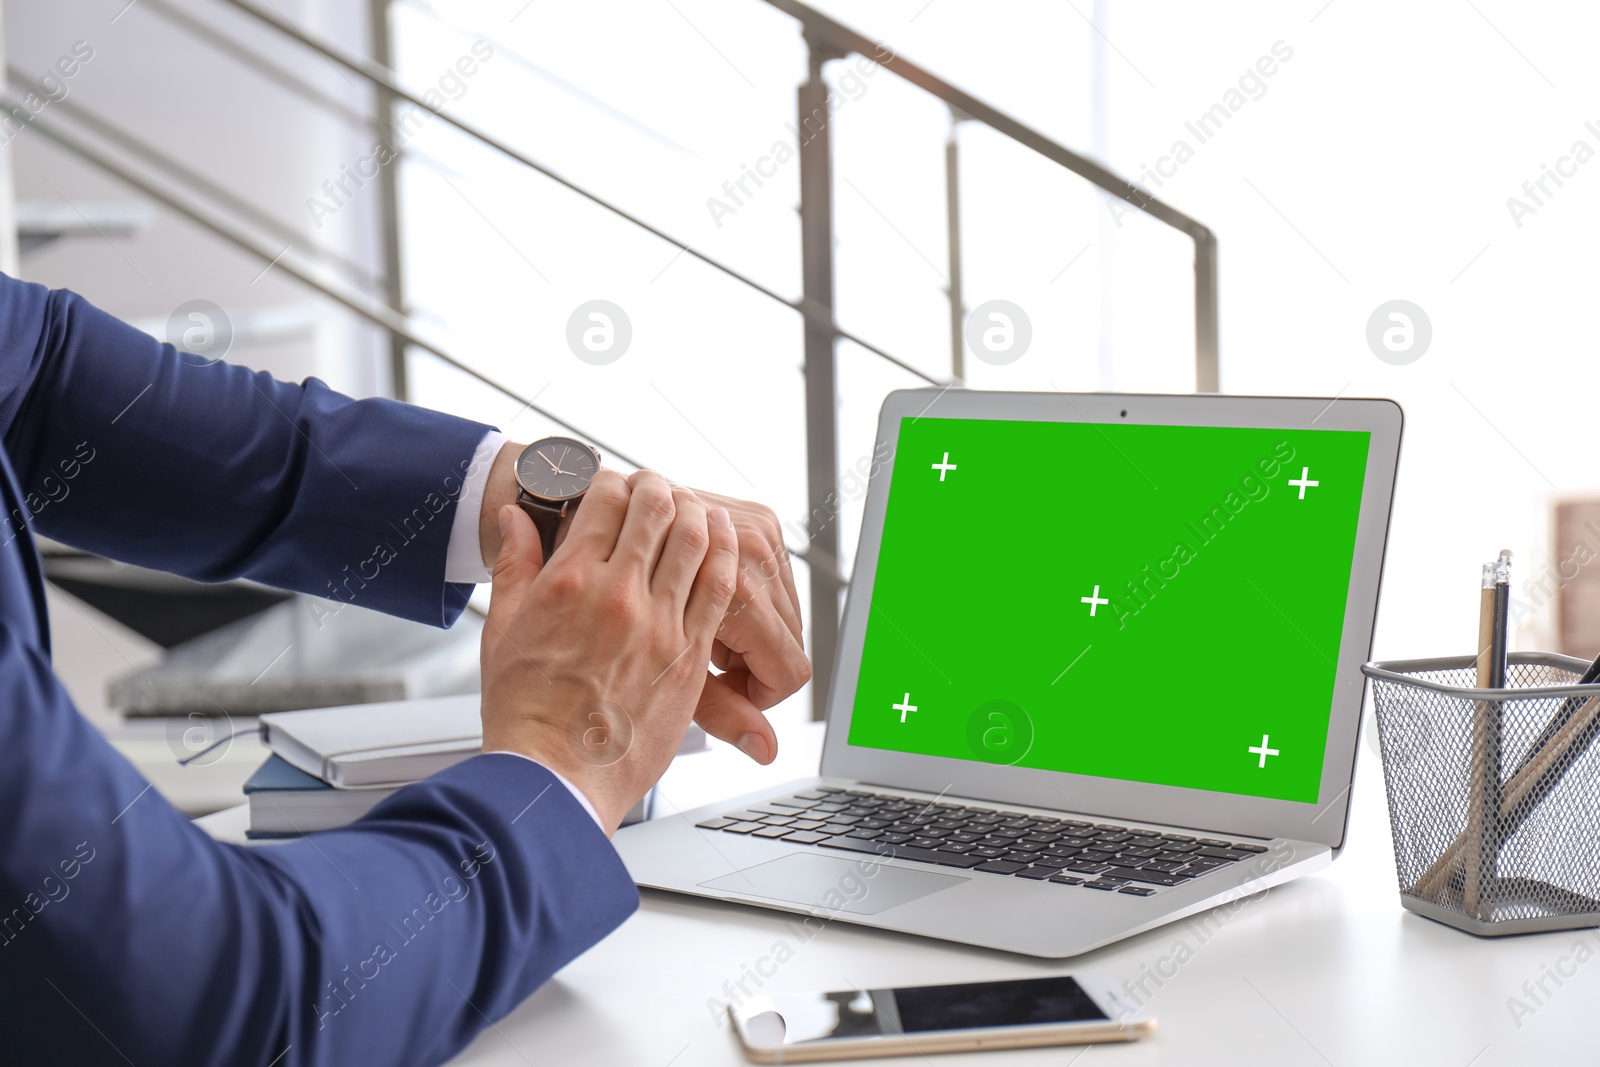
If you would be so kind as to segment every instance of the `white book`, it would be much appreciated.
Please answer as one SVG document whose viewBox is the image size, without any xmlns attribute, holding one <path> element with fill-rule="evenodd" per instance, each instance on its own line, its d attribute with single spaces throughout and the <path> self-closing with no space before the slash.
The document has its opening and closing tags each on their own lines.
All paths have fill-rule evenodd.
<svg viewBox="0 0 1600 1067">
<path fill-rule="evenodd" d="M 426 778 L 482 751 L 480 694 L 364 704 L 265 714 L 258 717 L 263 743 L 289 764 L 340 789 L 392 788 Z"/>
<path fill-rule="evenodd" d="M 452 696 L 269 713 L 258 717 L 263 744 L 291 765 L 340 789 L 391 789 L 420 780 L 482 752 L 480 694 Z M 679 755 L 706 749 L 706 735 L 692 725 L 680 745 Z"/>
</svg>

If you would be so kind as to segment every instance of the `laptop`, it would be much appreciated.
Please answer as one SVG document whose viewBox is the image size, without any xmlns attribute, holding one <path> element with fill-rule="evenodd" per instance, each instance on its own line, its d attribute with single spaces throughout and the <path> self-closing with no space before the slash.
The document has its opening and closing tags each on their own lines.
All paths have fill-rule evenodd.
<svg viewBox="0 0 1600 1067">
<path fill-rule="evenodd" d="M 1042 957 L 1069 957 L 1329 866 L 1344 843 L 1359 724 L 1402 428 L 1402 409 L 1390 400 L 906 390 L 889 394 L 882 407 L 854 574 L 848 588 L 819 775 L 620 830 L 615 844 L 638 885 Z"/>
</svg>

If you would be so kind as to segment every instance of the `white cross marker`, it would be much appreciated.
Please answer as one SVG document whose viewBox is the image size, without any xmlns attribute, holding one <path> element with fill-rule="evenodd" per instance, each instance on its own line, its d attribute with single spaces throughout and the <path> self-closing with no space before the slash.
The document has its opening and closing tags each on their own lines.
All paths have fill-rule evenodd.
<svg viewBox="0 0 1600 1067">
<path fill-rule="evenodd" d="M 931 469 L 935 469 L 940 470 L 940 481 L 944 483 L 946 474 L 950 471 L 957 469 L 957 465 L 949 464 L 949 453 L 945 451 L 942 462 L 931 465 Z"/>
<path fill-rule="evenodd" d="M 1080 601 L 1091 605 L 1090 616 L 1094 617 L 1099 605 L 1109 604 L 1109 599 L 1099 597 L 1099 586 L 1095 584 L 1092 595 L 1086 597 L 1080 598 Z"/>
<path fill-rule="evenodd" d="M 1260 758 L 1259 760 L 1258 769 L 1264 769 L 1267 757 L 1279 755 L 1279 750 L 1268 747 L 1269 739 L 1269 735 L 1264 734 L 1262 740 L 1260 747 L 1251 746 L 1247 750 L 1252 754 L 1258 754 Z"/>
<path fill-rule="evenodd" d="M 892 710 L 896 710 L 900 712 L 900 721 L 902 724 L 906 722 L 906 714 L 909 712 L 914 712 L 918 710 L 917 706 L 909 704 L 909 692 L 906 692 L 903 697 L 903 702 L 892 705 Z"/>
<path fill-rule="evenodd" d="M 1306 489 L 1310 487 L 1316 487 L 1320 485 L 1319 481 L 1313 480 L 1309 480 L 1309 467 L 1303 467 L 1301 478 L 1297 480 L 1292 479 L 1287 483 L 1291 486 L 1299 486 L 1299 499 L 1304 500 Z"/>
</svg>

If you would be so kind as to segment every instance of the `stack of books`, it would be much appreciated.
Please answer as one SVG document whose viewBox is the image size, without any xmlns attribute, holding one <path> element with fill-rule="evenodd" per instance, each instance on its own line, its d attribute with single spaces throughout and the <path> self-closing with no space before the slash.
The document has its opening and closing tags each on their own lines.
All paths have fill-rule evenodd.
<svg viewBox="0 0 1600 1067">
<path fill-rule="evenodd" d="M 395 791 L 482 752 L 479 694 L 271 713 L 259 717 L 262 741 L 273 753 L 244 785 L 251 820 L 247 834 L 252 839 L 286 838 L 339 827 L 354 822 Z M 692 726 L 679 754 L 706 749 L 705 733 Z M 623 825 L 649 818 L 653 790 L 629 814 Z"/>
<path fill-rule="evenodd" d="M 364 815 L 380 801 L 393 793 L 395 788 L 341 790 L 314 776 L 306 773 L 274 754 L 247 780 L 244 789 L 249 807 L 249 827 L 246 834 L 252 839 L 294 837 L 310 832 L 343 826 Z"/>
</svg>

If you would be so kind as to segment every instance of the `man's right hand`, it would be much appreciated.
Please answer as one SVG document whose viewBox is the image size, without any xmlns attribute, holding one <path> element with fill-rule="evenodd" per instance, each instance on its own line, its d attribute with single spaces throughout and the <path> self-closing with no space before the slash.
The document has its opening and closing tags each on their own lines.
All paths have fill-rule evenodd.
<svg viewBox="0 0 1600 1067">
<path fill-rule="evenodd" d="M 522 510 L 507 505 L 499 514 L 502 538 L 482 647 L 484 749 L 523 753 L 563 775 L 588 797 L 610 832 L 668 767 L 694 714 L 712 645 L 736 586 L 738 551 L 735 532 L 725 508 L 707 509 L 691 490 L 673 488 L 653 472 L 639 472 L 628 478 L 607 469 L 596 477 L 552 561 L 542 561 L 538 533 Z"/>
</svg>

